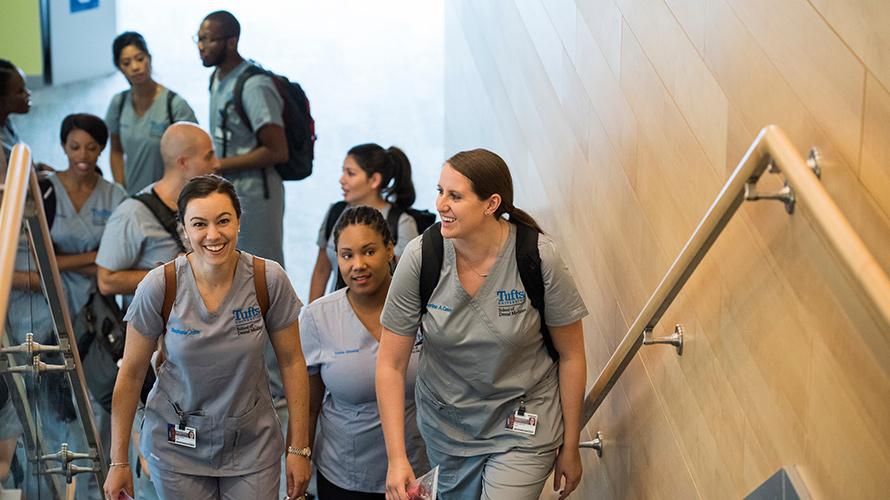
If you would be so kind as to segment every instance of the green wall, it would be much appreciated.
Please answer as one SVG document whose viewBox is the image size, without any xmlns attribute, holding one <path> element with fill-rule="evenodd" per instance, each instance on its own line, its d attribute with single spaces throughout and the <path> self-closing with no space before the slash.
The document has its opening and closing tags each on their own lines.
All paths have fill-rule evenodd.
<svg viewBox="0 0 890 500">
<path fill-rule="evenodd" d="M 0 57 L 11 61 L 24 71 L 26 75 L 33 76 L 42 75 L 43 67 L 39 2 L 35 0 L 3 0 L 3 21 L 0 30 Z"/>
</svg>

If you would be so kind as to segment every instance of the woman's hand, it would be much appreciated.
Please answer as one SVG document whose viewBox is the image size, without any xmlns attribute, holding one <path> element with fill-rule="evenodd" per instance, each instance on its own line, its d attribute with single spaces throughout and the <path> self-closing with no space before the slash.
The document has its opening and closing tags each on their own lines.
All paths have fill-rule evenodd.
<svg viewBox="0 0 890 500">
<path fill-rule="evenodd" d="M 569 496 L 577 487 L 580 481 L 582 474 L 582 466 L 581 462 L 580 451 L 577 446 L 567 448 L 563 445 L 559 450 L 554 469 L 553 486 L 554 491 L 559 491 L 560 493 L 559 499 L 561 500 Z M 563 483 L 563 478 L 565 478 L 564 488 L 560 491 L 560 488 Z"/>
<path fill-rule="evenodd" d="M 287 496 L 292 499 L 301 497 L 306 491 L 308 487 L 310 478 L 310 461 L 307 457 L 291 454 L 287 454 L 285 467 L 287 480 Z"/>
<path fill-rule="evenodd" d="M 110 468 L 104 484 L 104 494 L 106 500 L 118 500 L 121 492 L 125 493 L 131 497 L 134 497 L 134 491 L 132 473 L 129 466 L 115 466 Z"/>
<path fill-rule="evenodd" d="M 386 480 L 386 500 L 408 500 L 409 497 L 406 491 L 407 486 L 415 481 L 416 477 L 407 457 L 403 457 L 401 460 L 389 461 Z"/>
</svg>

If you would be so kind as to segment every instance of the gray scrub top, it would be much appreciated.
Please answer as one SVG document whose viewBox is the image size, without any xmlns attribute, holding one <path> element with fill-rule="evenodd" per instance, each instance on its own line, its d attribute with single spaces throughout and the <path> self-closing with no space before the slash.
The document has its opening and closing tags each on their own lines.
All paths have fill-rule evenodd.
<svg viewBox="0 0 890 500">
<path fill-rule="evenodd" d="M 198 290 L 193 272 L 186 256 L 176 258 L 177 293 L 167 324 L 163 323 L 160 313 L 165 291 L 164 267 L 154 268 L 140 284 L 125 318 L 139 333 L 150 339 L 157 339 L 162 333 L 166 358 L 158 373 L 158 378 L 148 397 L 140 443 L 141 452 L 157 467 L 183 474 L 207 476 L 234 476 L 257 472 L 278 462 L 284 451 L 284 442 L 269 390 L 263 355 L 268 336 L 297 322 L 301 304 L 282 267 L 271 261 L 266 262 L 266 276 L 269 295 L 269 307 L 265 320 L 261 316 L 253 281 L 253 256 L 241 251 L 237 264 L 233 284 L 217 311 L 208 311 Z M 196 449 L 168 443 L 168 425 L 181 422 L 173 403 L 188 415 L 186 425 L 196 430 Z"/>
<path fill-rule="evenodd" d="M 324 247 L 333 271 L 328 286 L 328 291 L 333 292 L 336 288 L 337 279 L 335 273 L 339 272 L 336 248 L 334 245 L 333 230 L 328 240 L 325 240 L 327 217 L 326 215 L 319 230 L 317 238 L 317 244 L 319 248 Z M 394 253 L 396 257 L 400 257 L 408 243 L 419 234 L 416 223 L 413 217 L 406 213 L 402 213 L 398 220 L 398 239 L 395 243 L 394 248 Z M 379 210 L 385 220 L 392 206 L 388 203 L 383 209 Z M 330 209 L 326 214 L 330 213 Z"/>
<path fill-rule="evenodd" d="M 411 336 L 420 325 L 424 334 L 424 354 L 420 361 L 416 385 L 416 396 L 419 426 L 428 448 L 460 457 L 503 452 L 514 447 L 543 451 L 554 449 L 562 443 L 563 426 L 556 365 L 547 353 L 540 330 L 540 316 L 530 303 L 519 275 L 515 255 L 516 228 L 511 224 L 509 236 L 487 278 L 474 297 L 465 292 L 458 278 L 452 241 L 444 239 L 444 258 L 439 281 L 428 302 L 427 313 L 421 316 L 419 290 L 421 262 L 421 238 L 412 239 L 399 261 L 381 318 L 382 325 L 397 334 Z M 568 325 L 587 315 L 587 310 L 553 240 L 540 234 L 538 246 L 542 262 L 547 322 L 550 326 Z M 504 430 L 506 419 L 517 410 L 521 399 L 525 401 L 527 412 L 538 415 L 537 431 L 534 436 Z"/>
<path fill-rule="evenodd" d="M 56 197 L 56 212 L 50 235 L 57 254 L 79 254 L 97 250 L 111 212 L 127 197 L 123 188 L 100 177 L 91 193 L 79 211 L 75 209 L 58 175 L 49 175 Z M 34 332 L 37 342 L 48 342 L 52 336 L 52 323 L 46 299 L 41 292 L 31 293 L 14 289 L 10 295 L 8 322 L 11 332 L 19 343 L 23 341 L 25 332 Z M 68 306 L 72 318 L 77 316 L 97 287 L 95 276 L 89 276 L 71 271 L 62 271 L 60 275 Z M 36 271 L 35 257 L 30 254 L 27 244 L 23 241 L 17 250 L 16 269 L 20 271 Z"/>
<path fill-rule="evenodd" d="M 175 241 L 150 210 L 140 201 L 128 197 L 120 203 L 109 218 L 101 241 L 96 259 L 96 264 L 112 271 L 133 270 L 133 269 L 148 270 L 173 259 L 181 252 Z M 151 183 L 140 192 L 151 192 L 155 184 Z M 132 299 L 132 294 L 124 297 L 126 304 Z M 180 232 L 182 242 L 187 245 L 187 240 Z"/>
<path fill-rule="evenodd" d="M 173 97 L 171 104 L 172 116 L 168 116 L 167 103 L 168 89 L 163 88 L 149 108 L 141 117 L 135 113 L 132 102 L 132 97 L 125 102 L 122 111 L 120 105 L 125 92 L 118 93 L 112 98 L 107 111 L 105 120 L 110 133 L 119 135 L 125 156 L 124 171 L 124 186 L 129 194 L 137 193 L 148 185 L 159 180 L 163 175 L 163 163 L 160 151 L 160 140 L 167 127 L 172 123 L 179 121 L 186 121 L 197 123 L 197 118 L 188 103 L 178 94 Z"/>
<path fill-rule="evenodd" d="M 359 320 L 349 302 L 345 288 L 314 301 L 304 309 L 300 325 L 302 345 L 310 375 L 320 374 L 327 389 L 319 417 L 313 452 L 313 461 L 322 474 L 335 485 L 348 490 L 383 493 L 385 489 L 387 460 L 375 389 L 376 361 L 379 343 Z M 405 437 L 408 456 L 414 470 L 421 473 L 429 469 L 422 439 L 416 425 L 416 413 L 413 394 L 417 363 L 421 355 L 422 341 L 419 335 L 407 369 L 405 400 Z"/>
<path fill-rule="evenodd" d="M 269 123 L 284 127 L 282 115 L 284 103 L 271 78 L 264 75 L 257 75 L 246 80 L 242 93 L 243 108 L 250 121 L 252 129 L 243 123 L 232 102 L 235 83 L 242 72 L 251 64 L 246 60 L 221 79 L 214 77 L 211 84 L 210 97 L 210 130 L 218 157 L 231 157 L 245 154 L 258 147 L 258 141 L 254 133 Z M 284 264 L 283 241 L 284 191 L 283 180 L 272 165 L 262 168 L 224 172 L 224 176 L 232 182 L 240 198 L 243 210 L 239 248 L 250 253 Z M 226 118 L 226 130 L 222 129 L 221 124 L 224 109 Z M 224 151 L 224 137 L 228 138 L 227 145 Z"/>
</svg>

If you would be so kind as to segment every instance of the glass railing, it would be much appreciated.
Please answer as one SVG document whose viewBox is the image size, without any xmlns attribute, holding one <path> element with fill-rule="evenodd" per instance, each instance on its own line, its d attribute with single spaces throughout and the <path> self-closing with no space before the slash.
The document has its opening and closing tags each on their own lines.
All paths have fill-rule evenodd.
<svg viewBox="0 0 890 500">
<path fill-rule="evenodd" d="M 83 331 L 81 319 L 72 319 L 48 228 L 36 171 L 32 168 L 28 147 L 19 143 L 12 151 L 4 186 L 0 211 L 0 304 L 2 351 L 0 356 L 0 490 L 20 490 L 26 499 L 103 498 L 101 487 L 107 470 L 106 459 L 85 380 L 75 331 Z"/>
</svg>

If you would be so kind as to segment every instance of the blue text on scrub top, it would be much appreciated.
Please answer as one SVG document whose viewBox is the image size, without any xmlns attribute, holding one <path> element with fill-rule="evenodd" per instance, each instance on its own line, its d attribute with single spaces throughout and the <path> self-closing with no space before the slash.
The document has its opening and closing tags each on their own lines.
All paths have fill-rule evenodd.
<svg viewBox="0 0 890 500">
<path fill-rule="evenodd" d="M 194 329 L 193 328 L 179 329 L 171 326 L 170 329 L 171 333 L 182 335 L 188 335 L 186 336 L 196 335 L 200 334 L 200 330 Z"/>
<path fill-rule="evenodd" d="M 453 310 L 449 307 L 444 305 L 439 305 L 431 303 L 427 303 L 427 308 L 433 310 L 437 310 L 445 312 L 450 312 Z"/>
<path fill-rule="evenodd" d="M 498 306 L 515 305 L 523 304 L 526 299 L 526 293 L 521 290 L 513 289 L 509 291 L 503 290 L 497 290 L 498 302 Z"/>
</svg>

